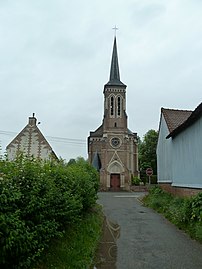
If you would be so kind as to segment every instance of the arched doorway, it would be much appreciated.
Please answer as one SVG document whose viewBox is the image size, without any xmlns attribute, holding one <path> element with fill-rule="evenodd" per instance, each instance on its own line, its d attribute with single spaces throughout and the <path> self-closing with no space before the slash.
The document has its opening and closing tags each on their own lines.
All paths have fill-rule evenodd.
<svg viewBox="0 0 202 269">
<path fill-rule="evenodd" d="M 119 191 L 124 185 L 124 177 L 123 175 L 124 169 L 121 163 L 117 161 L 113 161 L 113 162 L 109 164 L 108 169 L 107 169 L 109 174 L 108 183 L 109 186 L 111 191 Z"/>
</svg>

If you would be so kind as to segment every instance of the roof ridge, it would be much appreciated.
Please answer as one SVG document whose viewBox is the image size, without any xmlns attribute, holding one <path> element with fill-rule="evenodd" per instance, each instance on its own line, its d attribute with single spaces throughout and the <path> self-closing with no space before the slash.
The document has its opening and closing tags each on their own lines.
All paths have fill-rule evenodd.
<svg viewBox="0 0 202 269">
<path fill-rule="evenodd" d="M 182 112 L 180 111 L 185 112 L 183 111 L 188 112 L 193 112 L 193 110 L 189 109 L 191 110 L 185 109 L 176 109 L 166 108 L 162 107 L 161 110 L 165 110 L 174 111 L 178 111 Z"/>
</svg>

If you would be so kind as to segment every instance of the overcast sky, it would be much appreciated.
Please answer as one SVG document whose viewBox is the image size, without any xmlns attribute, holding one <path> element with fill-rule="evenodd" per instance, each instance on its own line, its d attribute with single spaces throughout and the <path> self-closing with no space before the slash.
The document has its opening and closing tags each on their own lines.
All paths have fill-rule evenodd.
<svg viewBox="0 0 202 269">
<path fill-rule="evenodd" d="M 102 123 L 103 115 L 103 85 L 108 82 L 114 34 L 112 28 L 117 24 L 117 41 L 121 81 L 127 85 L 127 103 L 128 125 L 131 131 L 136 132 L 141 138 L 150 129 L 158 130 L 160 108 L 195 109 L 202 100 L 202 1 L 198 0 L 99 0 L 0 0 L 0 142 L 3 153 L 7 144 L 24 128 L 33 112 L 40 123 L 39 128 L 47 139 L 58 156 L 67 160 L 79 156 L 87 157 L 87 151 L 86 140 L 90 131 L 94 131 Z"/>
</svg>

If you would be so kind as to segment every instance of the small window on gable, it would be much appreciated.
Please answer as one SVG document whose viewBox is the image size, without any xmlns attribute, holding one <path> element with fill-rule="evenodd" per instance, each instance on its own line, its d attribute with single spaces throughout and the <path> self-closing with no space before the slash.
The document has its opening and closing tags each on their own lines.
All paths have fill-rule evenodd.
<svg viewBox="0 0 202 269">
<path fill-rule="evenodd" d="M 117 127 L 117 123 L 115 121 L 114 126 L 115 127 Z"/>
<path fill-rule="evenodd" d="M 111 96 L 110 99 L 110 115 L 113 116 L 114 116 L 114 96 Z"/>
</svg>

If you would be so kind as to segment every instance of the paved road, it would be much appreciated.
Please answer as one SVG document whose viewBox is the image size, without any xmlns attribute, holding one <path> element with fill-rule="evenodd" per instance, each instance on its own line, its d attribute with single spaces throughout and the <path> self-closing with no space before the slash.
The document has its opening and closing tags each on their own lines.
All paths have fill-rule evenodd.
<svg viewBox="0 0 202 269">
<path fill-rule="evenodd" d="M 110 221 L 120 224 L 120 236 L 117 242 L 118 251 L 117 258 L 116 269 L 198 269 L 202 269 L 202 245 L 189 238 L 188 236 L 178 229 L 159 214 L 156 213 L 151 209 L 145 207 L 138 201 L 137 197 L 143 194 L 139 193 L 132 193 L 122 192 L 118 193 L 112 192 L 103 192 L 99 194 L 99 203 L 103 205 L 103 209 L 106 216 Z"/>
</svg>

